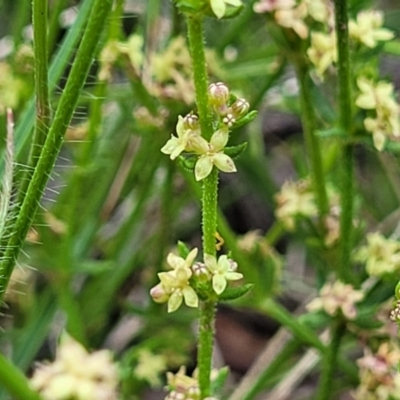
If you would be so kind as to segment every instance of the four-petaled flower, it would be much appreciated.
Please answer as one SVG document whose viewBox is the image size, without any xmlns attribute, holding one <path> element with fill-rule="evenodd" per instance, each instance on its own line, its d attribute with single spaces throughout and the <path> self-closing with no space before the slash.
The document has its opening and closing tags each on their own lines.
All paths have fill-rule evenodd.
<svg viewBox="0 0 400 400">
<path fill-rule="evenodd" d="M 234 162 L 228 155 L 224 154 L 223 150 L 228 141 L 229 135 L 229 131 L 227 127 L 223 127 L 215 132 L 211 138 L 210 143 L 207 143 L 207 148 L 203 149 L 202 153 L 195 165 L 195 177 L 197 181 L 199 181 L 207 177 L 211 172 L 214 165 L 220 170 L 224 172 L 235 172 L 236 168 Z"/>
<path fill-rule="evenodd" d="M 394 36 L 393 32 L 382 27 L 383 23 L 383 13 L 376 10 L 369 10 L 358 13 L 356 20 L 349 20 L 349 34 L 351 38 L 360 42 L 370 48 L 376 47 L 379 41 L 386 41 L 392 39 Z"/>
<path fill-rule="evenodd" d="M 187 122 L 182 116 L 178 116 L 178 122 L 176 128 L 177 137 L 172 135 L 165 145 L 162 147 L 161 152 L 165 154 L 169 154 L 171 159 L 172 160 L 176 159 L 183 151 L 192 151 L 196 152 L 203 151 L 207 146 L 207 141 L 201 137 L 200 129 L 191 129 L 192 125 L 190 119 Z"/>
<path fill-rule="evenodd" d="M 217 295 L 221 294 L 225 289 L 227 285 L 227 280 L 238 280 L 243 278 L 242 274 L 235 271 L 236 264 L 228 259 L 227 255 L 223 255 L 219 257 L 217 262 L 216 257 L 205 253 L 204 257 L 204 261 L 208 269 L 212 275 L 212 285 L 214 290 Z"/>
<path fill-rule="evenodd" d="M 168 301 L 168 312 L 176 311 L 181 306 L 183 299 L 189 307 L 198 307 L 198 298 L 196 292 L 190 285 L 189 279 L 191 278 L 192 274 L 191 268 L 197 253 L 197 248 L 193 248 L 185 259 L 172 253 L 167 256 L 167 263 L 174 269 L 171 271 L 158 273 L 158 276 L 160 280 L 160 283 L 151 289 L 150 293 L 155 302 L 162 303 Z"/>
<path fill-rule="evenodd" d="M 328 283 L 323 286 L 320 292 L 320 296 L 311 301 L 307 306 L 307 310 L 314 311 L 322 309 L 328 314 L 335 317 L 339 311 L 348 319 L 351 320 L 355 318 L 357 313 L 355 306 L 355 304 L 364 298 L 364 294 L 362 291 L 356 290 L 349 284 L 345 284 L 340 281 L 337 281 L 332 284 Z"/>
<path fill-rule="evenodd" d="M 393 84 L 381 81 L 375 83 L 361 76 L 356 82 L 361 92 L 356 99 L 356 105 L 361 108 L 367 110 L 373 110 L 376 114 L 375 118 L 369 117 L 364 120 L 364 125 L 367 131 L 372 133 L 375 146 L 380 152 L 384 147 L 387 137 L 393 136 L 397 137 L 400 136 L 400 129 L 399 122 L 400 108 L 394 98 L 394 89 Z"/>
<path fill-rule="evenodd" d="M 241 0 L 210 0 L 210 4 L 212 9 L 214 13 L 219 19 L 221 18 L 225 15 L 226 11 L 226 6 L 229 5 L 236 7 L 240 7 L 242 4 Z"/>
</svg>

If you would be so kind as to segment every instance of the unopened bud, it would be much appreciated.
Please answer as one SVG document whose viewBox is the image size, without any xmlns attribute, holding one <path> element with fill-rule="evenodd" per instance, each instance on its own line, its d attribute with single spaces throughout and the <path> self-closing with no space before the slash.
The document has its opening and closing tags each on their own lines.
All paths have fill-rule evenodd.
<svg viewBox="0 0 400 400">
<path fill-rule="evenodd" d="M 229 271 L 231 272 L 235 272 L 237 270 L 238 266 L 237 262 L 231 259 L 228 259 L 229 267 Z"/>
<path fill-rule="evenodd" d="M 390 319 L 394 322 L 399 323 L 400 321 L 400 301 L 398 301 L 396 302 L 396 306 L 392 311 L 391 309 L 390 315 Z"/>
<path fill-rule="evenodd" d="M 209 281 L 210 274 L 208 269 L 204 263 L 200 262 L 196 262 L 192 267 L 193 274 L 201 280 L 207 281 L 208 279 Z"/>
<path fill-rule="evenodd" d="M 236 121 L 236 120 L 233 115 L 234 114 L 227 114 L 222 120 L 223 123 L 229 127 L 232 127 Z"/>
<path fill-rule="evenodd" d="M 191 113 L 191 114 L 186 115 L 184 118 L 184 128 L 186 129 L 195 130 L 199 129 L 199 120 L 197 115 Z"/>
<path fill-rule="evenodd" d="M 249 110 L 250 106 L 248 102 L 244 99 L 243 98 L 239 98 L 232 104 L 231 108 L 233 115 L 237 118 L 238 118 L 245 115 Z"/>
<path fill-rule="evenodd" d="M 210 101 L 213 105 L 220 105 L 224 104 L 228 101 L 229 97 L 229 90 L 227 86 L 223 83 L 221 82 L 217 82 L 219 83 L 214 83 L 210 84 L 208 89 Z"/>
<path fill-rule="evenodd" d="M 160 283 L 159 283 L 150 290 L 150 294 L 153 299 L 156 303 L 163 303 L 169 300 L 169 295 L 165 290 L 162 284 Z"/>
</svg>

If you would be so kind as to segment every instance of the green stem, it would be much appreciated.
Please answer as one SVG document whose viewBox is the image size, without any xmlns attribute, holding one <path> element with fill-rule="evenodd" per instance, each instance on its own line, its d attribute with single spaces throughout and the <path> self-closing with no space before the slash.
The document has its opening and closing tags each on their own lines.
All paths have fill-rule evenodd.
<svg viewBox="0 0 400 400">
<path fill-rule="evenodd" d="M 333 376 L 336 369 L 337 359 L 338 357 L 341 339 L 345 330 L 345 325 L 341 322 L 334 322 L 331 341 L 326 350 L 324 354 L 323 359 L 320 379 L 316 397 L 316 400 L 328 400 L 331 398 L 332 392 L 334 388 L 333 383 Z"/>
<path fill-rule="evenodd" d="M 191 55 L 196 99 L 200 125 L 203 137 L 209 141 L 213 133 L 213 128 L 211 115 L 209 110 L 208 97 L 208 80 L 205 55 L 204 42 L 203 21 L 202 16 L 187 16 L 189 46 Z M 213 343 L 215 330 L 214 325 L 216 301 L 211 299 L 204 302 L 200 305 L 200 317 L 198 355 L 199 381 L 201 399 L 210 395 L 210 378 L 212 359 Z M 213 167 L 212 173 L 203 181 L 202 196 L 202 218 L 203 240 L 203 253 L 216 256 L 215 237 L 217 230 L 217 207 L 218 185 L 218 170 Z"/>
<path fill-rule="evenodd" d="M 35 72 L 36 113 L 36 122 L 29 160 L 29 167 L 28 171 L 32 171 L 38 160 L 43 145 L 46 139 L 50 123 L 50 109 L 48 79 L 48 48 L 47 25 L 47 18 L 48 10 L 47 8 L 48 0 L 34 0 L 32 14 L 34 34 Z M 22 185 L 26 182 L 25 190 L 20 189 L 24 194 L 29 182 L 30 176 L 26 176 L 26 179 L 24 179 Z"/>
<path fill-rule="evenodd" d="M 10 234 L 0 266 L 0 301 L 3 295 L 13 268 L 32 220 L 36 211 L 49 176 L 61 147 L 66 130 L 71 119 L 80 94 L 86 79 L 109 13 L 111 9 L 112 0 L 96 0 L 93 6 L 85 32 L 64 91 L 61 97 L 54 119 L 50 128 L 39 159 L 22 204 L 15 223 Z"/>
<path fill-rule="evenodd" d="M 341 161 L 341 206 L 340 229 L 340 263 L 338 267 L 338 275 L 344 281 L 351 281 L 350 274 L 351 261 L 350 257 L 352 249 L 353 223 L 354 173 L 354 166 L 353 145 L 349 143 L 345 143 L 342 148 Z M 349 52 L 348 21 L 348 4 L 347 0 L 335 0 L 335 15 L 338 55 L 339 108 L 339 119 L 340 127 L 350 138 L 353 133 L 352 130 L 352 112 L 351 89 L 351 76 Z"/>
<path fill-rule="evenodd" d="M 319 139 L 315 134 L 316 130 L 316 120 L 312 96 L 310 88 L 312 84 L 307 66 L 299 60 L 295 62 L 297 78 L 300 85 L 300 96 L 301 116 L 306 146 L 310 161 L 312 184 L 319 212 L 320 222 L 321 229 L 323 226 L 323 219 L 328 213 L 329 207 L 325 184 L 325 183 L 320 144 Z"/>
<path fill-rule="evenodd" d="M 216 303 L 212 300 L 201 302 L 200 308 L 199 329 L 198 363 L 199 379 L 199 383 L 202 399 L 211 395 L 210 390 L 210 380 L 212 361 L 213 345 L 215 329 L 215 311 Z"/>
<path fill-rule="evenodd" d="M 195 87 L 196 102 L 198 111 L 202 135 L 209 141 L 213 133 L 212 120 L 209 110 L 208 99 L 208 80 L 206 64 L 204 44 L 203 21 L 202 16 L 187 16 L 188 34 L 189 44 L 192 62 L 193 76 Z"/>
<path fill-rule="evenodd" d="M 30 148 L 28 167 L 22 175 L 17 200 L 17 204 L 21 203 L 26 192 L 36 164 L 47 135 L 50 123 L 50 109 L 48 79 L 47 17 L 48 11 L 48 0 L 33 0 L 32 5 L 32 15 L 33 31 L 35 86 L 35 101 L 36 111 L 35 126 L 33 138 Z M 12 222 L 7 222 L 6 227 L 6 234 L 2 236 L 7 238 Z"/>
<path fill-rule="evenodd" d="M 22 374 L 20 370 L 13 365 L 5 356 L 0 353 L 0 386 L 4 388 L 12 395 L 14 399 L 27 400 L 42 400 L 42 397 L 30 388 L 26 377 Z"/>
</svg>

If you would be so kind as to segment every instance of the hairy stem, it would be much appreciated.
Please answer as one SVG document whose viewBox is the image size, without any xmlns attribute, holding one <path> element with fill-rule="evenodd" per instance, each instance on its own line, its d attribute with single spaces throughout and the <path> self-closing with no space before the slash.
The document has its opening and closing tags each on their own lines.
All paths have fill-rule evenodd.
<svg viewBox="0 0 400 400">
<path fill-rule="evenodd" d="M 203 21 L 201 16 L 188 16 L 187 19 L 189 44 L 192 62 L 196 101 L 202 134 L 209 141 L 213 132 L 212 119 L 209 111 L 208 98 L 208 80 L 206 66 L 204 43 Z M 213 342 L 215 330 L 214 325 L 216 301 L 212 300 L 206 300 L 200 306 L 200 318 L 198 354 L 199 384 L 202 399 L 210 395 L 210 377 L 212 360 Z M 202 198 L 202 218 L 203 240 L 203 253 L 216 256 L 215 239 L 215 235 L 217 231 L 217 207 L 218 185 L 218 172 L 215 167 L 210 175 L 203 181 Z"/>
<path fill-rule="evenodd" d="M 49 129 L 50 121 L 50 109 L 48 79 L 48 31 L 47 27 L 48 11 L 48 0 L 33 0 L 32 18 L 34 33 L 34 43 L 35 83 L 36 107 L 36 120 L 33 139 L 31 146 L 29 159 L 28 163 L 29 167 L 25 176 L 21 183 L 20 194 L 20 200 L 25 193 L 34 169 L 39 157 Z"/>
<path fill-rule="evenodd" d="M 296 72 L 300 87 L 300 96 L 301 116 L 307 152 L 310 160 L 310 164 L 312 184 L 315 195 L 319 213 L 321 229 L 323 226 L 323 218 L 328 214 L 328 200 L 326 191 L 320 144 L 319 139 L 315 134 L 316 130 L 316 120 L 313 102 L 310 90 L 312 83 L 309 77 L 309 72 L 307 66 L 297 61 L 296 68 Z"/>
<path fill-rule="evenodd" d="M 334 322 L 334 325 L 332 329 L 332 336 L 330 344 L 328 345 L 323 357 L 322 367 L 321 374 L 316 397 L 316 400 L 328 400 L 331 398 L 333 387 L 333 375 L 336 369 L 337 360 L 340 346 L 341 339 L 345 330 L 345 325 L 341 322 Z"/>
<path fill-rule="evenodd" d="M 350 257 L 352 249 L 353 225 L 354 172 L 354 164 L 353 145 L 349 143 L 345 143 L 342 148 L 341 161 L 341 205 L 340 228 L 340 259 L 338 267 L 338 275 L 343 281 L 347 281 L 351 280 L 351 262 Z M 340 128 L 346 133 L 349 138 L 352 134 L 352 122 L 351 77 L 349 51 L 348 22 L 348 0 L 335 0 L 335 18 L 337 39 L 338 57 L 339 104 L 339 118 Z"/>
<path fill-rule="evenodd" d="M 62 95 L 53 121 L 51 125 L 34 172 L 16 220 L 15 225 L 11 227 L 10 237 L 7 243 L 0 265 L 0 301 L 4 293 L 16 260 L 18 256 L 32 220 L 36 211 L 49 176 L 61 147 L 66 130 L 71 119 L 77 102 L 87 76 L 107 19 L 111 9 L 112 0 L 96 0 L 93 6 L 85 32 L 64 91 Z"/>
</svg>

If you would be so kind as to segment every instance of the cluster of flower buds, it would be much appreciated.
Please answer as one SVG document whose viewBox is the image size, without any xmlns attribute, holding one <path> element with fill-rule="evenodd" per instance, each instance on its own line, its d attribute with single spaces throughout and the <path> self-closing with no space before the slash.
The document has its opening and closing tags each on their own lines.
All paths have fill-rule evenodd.
<svg viewBox="0 0 400 400">
<path fill-rule="evenodd" d="M 221 118 L 222 123 L 228 126 L 229 128 L 233 126 L 236 122 L 238 120 L 248 113 L 250 106 L 246 100 L 242 98 L 237 99 L 232 103 L 230 102 L 231 98 L 230 94 L 229 89 L 224 83 L 218 82 L 210 85 L 208 89 L 209 95 L 209 101 L 217 115 L 217 116 Z"/>
<path fill-rule="evenodd" d="M 239 119 L 244 117 L 249 112 L 249 103 L 244 99 L 238 99 L 231 101 L 231 96 L 229 90 L 225 84 L 219 83 L 211 84 L 208 89 L 210 105 L 216 113 L 216 120 L 214 124 L 217 128 L 213 134 L 209 142 L 203 137 L 197 115 L 190 113 L 184 117 L 179 116 L 176 128 L 176 136 L 172 135 L 165 145 L 160 149 L 164 154 L 168 154 L 173 161 L 184 152 L 189 153 L 193 153 L 199 157 L 194 168 L 196 181 L 199 181 L 206 178 L 211 172 L 214 166 L 221 171 L 229 173 L 236 172 L 236 167 L 231 157 L 223 152 L 229 140 L 229 130 Z"/>
<path fill-rule="evenodd" d="M 206 254 L 204 256 L 204 263 L 194 262 L 198 250 L 195 248 L 189 252 L 185 259 L 172 253 L 167 256 L 167 262 L 172 270 L 165 272 L 160 272 L 158 275 L 160 282 L 150 290 L 150 294 L 155 302 L 160 303 L 168 302 L 168 312 L 176 311 L 184 301 L 187 306 L 192 307 L 198 307 L 199 298 L 195 290 L 197 283 L 203 283 L 210 282 L 215 293 L 219 295 L 226 289 L 228 281 L 241 279 L 244 276 L 236 271 L 238 265 L 225 255 L 220 256 L 217 261 L 216 257 Z"/>
</svg>

